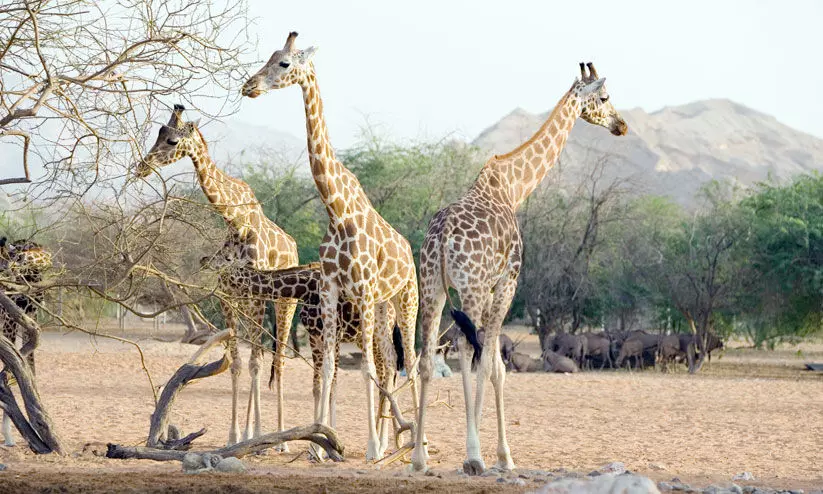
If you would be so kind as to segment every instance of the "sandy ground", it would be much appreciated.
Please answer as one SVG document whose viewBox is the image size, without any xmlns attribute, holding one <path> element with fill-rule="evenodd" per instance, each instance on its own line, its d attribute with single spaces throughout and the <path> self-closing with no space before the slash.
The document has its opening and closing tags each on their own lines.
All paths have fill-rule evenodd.
<svg viewBox="0 0 823 494">
<path fill-rule="evenodd" d="M 507 431 L 514 461 L 519 469 L 566 470 L 586 473 L 612 461 L 624 461 L 629 469 L 661 481 L 676 477 L 695 486 L 729 482 L 733 474 L 749 471 L 758 479 L 752 485 L 810 489 L 823 486 L 823 374 L 802 371 L 804 361 L 823 361 L 823 345 L 810 344 L 767 353 L 731 348 L 698 376 L 676 373 L 610 371 L 562 375 L 540 373 L 508 375 L 505 390 Z M 72 492 L 145 492 L 156 484 L 159 493 L 174 490 L 217 492 L 234 485 L 233 492 L 260 492 L 264 491 L 345 492 L 361 489 L 390 492 L 423 490 L 473 492 L 521 491 L 525 489 L 495 483 L 494 478 L 466 479 L 456 475 L 464 457 L 464 411 L 460 375 L 434 381 L 428 435 L 433 451 L 430 463 L 435 476 L 408 475 L 400 463 L 378 469 L 364 462 L 366 436 L 363 380 L 358 369 L 341 370 L 338 407 L 338 431 L 346 447 L 347 462 L 335 465 L 309 463 L 305 457 L 306 444 L 294 442 L 289 453 L 273 453 L 245 459 L 251 473 L 241 478 L 224 475 L 186 476 L 179 474 L 179 464 L 114 460 L 94 456 L 84 445 L 91 442 L 137 445 L 144 442 L 153 405 L 152 391 L 133 346 L 77 334 L 46 333 L 37 357 L 40 392 L 69 454 L 63 457 L 33 455 L 23 446 L 0 449 L 0 461 L 10 467 L 0 474 L 0 492 L 66 492 L 51 488 L 62 483 Z M 171 420 L 187 433 L 206 426 L 209 432 L 195 443 L 197 450 L 222 446 L 227 438 L 231 399 L 230 378 L 227 373 L 189 385 L 177 399 Z M 286 374 L 287 426 L 304 425 L 312 420 L 311 370 L 303 361 L 289 360 Z M 146 364 L 156 385 L 162 384 L 197 348 L 190 345 L 142 340 Z M 492 388 L 488 384 L 481 435 L 484 456 L 488 465 L 495 463 L 496 435 Z M 267 390 L 263 394 L 264 416 L 270 431 L 276 419 L 274 394 Z M 514 327 L 515 339 L 524 339 L 518 351 L 536 354 L 537 340 Z M 247 372 L 243 374 L 244 394 L 248 387 Z"/>
</svg>

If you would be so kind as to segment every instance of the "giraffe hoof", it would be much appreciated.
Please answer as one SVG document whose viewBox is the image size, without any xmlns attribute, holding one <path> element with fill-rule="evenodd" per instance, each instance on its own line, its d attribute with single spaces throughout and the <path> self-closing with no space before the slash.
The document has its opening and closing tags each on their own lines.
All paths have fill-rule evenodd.
<svg viewBox="0 0 823 494">
<path fill-rule="evenodd" d="M 485 466 L 482 460 L 473 459 L 469 459 L 464 461 L 463 466 L 463 472 L 470 476 L 478 476 L 482 474 L 485 470 Z"/>
<path fill-rule="evenodd" d="M 317 463 L 323 463 L 327 458 L 325 451 L 321 448 L 312 444 L 309 449 L 308 456 L 310 462 Z"/>
<path fill-rule="evenodd" d="M 9 447 L 14 447 L 16 446 L 16 442 L 13 440 L 7 440 L 4 442 L 4 446 Z"/>
<path fill-rule="evenodd" d="M 289 448 L 287 444 L 288 443 L 282 443 L 278 445 L 276 445 L 273 449 L 274 451 L 280 453 L 289 453 Z"/>
</svg>

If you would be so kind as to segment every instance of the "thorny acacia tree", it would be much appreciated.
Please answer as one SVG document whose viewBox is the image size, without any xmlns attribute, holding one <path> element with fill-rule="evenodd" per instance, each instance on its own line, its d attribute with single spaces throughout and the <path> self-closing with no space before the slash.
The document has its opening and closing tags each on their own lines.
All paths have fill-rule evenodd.
<svg viewBox="0 0 823 494">
<path fill-rule="evenodd" d="M 245 41 L 246 7 L 242 0 L 230 0 L 219 8 L 204 0 L 129 0 L 107 1 L 77 0 L 19 0 L 0 5 L 0 138 L 18 138 L 22 149 L 20 177 L 2 177 L 0 185 L 32 181 L 29 167 L 33 158 L 48 171 L 44 178 L 57 193 L 72 195 L 83 192 L 102 178 L 108 178 L 128 167 L 140 153 L 139 145 L 159 110 L 183 99 L 191 107 L 204 110 L 202 103 L 214 98 L 215 113 L 225 113 L 230 107 L 232 90 L 243 68 L 239 59 L 250 45 Z"/>
<path fill-rule="evenodd" d="M 222 116 L 234 111 L 240 95 L 234 90 L 245 73 L 241 58 L 251 46 L 245 31 L 248 24 L 246 0 L 215 2 L 204 0 L 17 0 L 0 4 L 0 144 L 14 143 L 19 149 L 19 170 L 0 178 L 0 185 L 29 184 L 24 199 L 37 199 L 50 228 L 39 236 L 76 240 L 76 250 L 67 242 L 59 256 L 65 271 L 36 289 L 48 289 L 65 286 L 83 289 L 135 311 L 141 288 L 154 284 L 150 291 L 166 292 L 166 307 L 156 309 L 158 313 L 208 295 L 200 287 L 200 295 L 188 293 L 188 284 L 177 279 L 185 276 L 192 260 L 178 255 L 168 240 L 187 228 L 201 228 L 191 213 L 198 205 L 184 196 L 176 197 L 174 187 L 164 182 L 150 198 L 139 197 L 122 186 L 131 166 L 142 154 L 142 143 L 155 121 L 164 118 L 171 104 L 181 102 L 207 116 Z M 51 313 L 62 325 L 80 330 L 82 322 Z M 0 287 L 0 301 L 8 303 L 7 287 Z M 3 363 L 14 368 L 15 363 L 3 357 Z"/>
</svg>

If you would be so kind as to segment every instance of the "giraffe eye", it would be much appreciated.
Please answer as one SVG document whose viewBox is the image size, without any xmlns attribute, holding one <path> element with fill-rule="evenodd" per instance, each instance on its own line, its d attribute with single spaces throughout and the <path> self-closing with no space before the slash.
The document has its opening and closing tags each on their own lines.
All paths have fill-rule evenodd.
<svg viewBox="0 0 823 494">
<path fill-rule="evenodd" d="M 604 103 L 608 101 L 609 100 L 609 96 L 607 95 L 600 97 L 601 102 Z"/>
<path fill-rule="evenodd" d="M 287 68 L 290 66 L 290 63 L 286 61 L 282 61 L 280 62 L 279 63 L 280 67 Z"/>
<path fill-rule="evenodd" d="M 169 138 L 171 139 L 167 139 L 167 144 L 168 144 L 172 146 L 176 146 L 178 142 L 178 140 L 177 139 Z"/>
</svg>

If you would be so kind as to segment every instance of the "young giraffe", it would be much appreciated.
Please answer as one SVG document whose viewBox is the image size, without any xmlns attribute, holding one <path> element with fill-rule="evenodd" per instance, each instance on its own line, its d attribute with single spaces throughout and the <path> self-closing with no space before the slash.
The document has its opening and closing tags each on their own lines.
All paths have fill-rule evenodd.
<svg viewBox="0 0 823 494">
<path fill-rule="evenodd" d="M 43 273 L 52 267 L 52 256 L 45 248 L 34 242 L 22 240 L 8 242 L 5 236 L 0 241 L 0 277 L 19 285 L 28 285 L 41 281 Z M 37 310 L 37 303 L 42 302 L 43 296 L 40 291 L 33 294 L 13 294 L 8 297 L 27 315 L 34 318 Z M 29 342 L 28 337 L 4 310 L 0 310 L 0 323 L 4 336 L 14 344 L 19 333 L 24 347 Z M 15 446 L 15 442 L 12 432 L 12 425 L 10 417 L 3 412 L 2 431 L 5 446 Z M 27 355 L 27 360 L 33 375 L 35 372 L 34 352 Z"/>
<path fill-rule="evenodd" d="M 307 332 L 313 360 L 313 390 L 315 414 L 319 408 L 323 355 L 323 330 L 319 288 L 321 277 L 320 263 L 313 263 L 280 270 L 257 270 L 252 267 L 253 249 L 246 246 L 225 246 L 218 254 L 207 261 L 216 269 L 223 270 L 233 286 L 244 290 L 250 298 L 266 300 L 295 299 L 303 303 L 299 312 L 300 320 Z M 387 308 L 386 326 L 377 328 L 373 346 L 378 382 L 386 389 L 393 389 L 397 372 L 403 365 L 402 339 L 414 340 L 414 333 L 401 335 L 398 328 L 395 332 L 395 312 L 390 304 Z M 335 350 L 335 372 L 332 382 L 330 402 L 331 425 L 336 425 L 336 406 L 335 397 L 340 343 L 355 343 L 362 350 L 360 317 L 350 301 L 341 301 L 338 306 L 337 346 Z M 380 434 L 381 448 L 384 453 L 388 445 L 388 420 L 381 420 Z M 381 417 L 388 418 L 388 401 L 381 404 Z M 312 448 L 312 454 L 318 459 L 322 458 L 320 448 Z M 276 371 L 272 366 L 272 379 Z"/>
<path fill-rule="evenodd" d="M 467 431 L 467 457 L 462 468 L 468 475 L 479 475 L 485 468 L 480 451 L 479 430 L 486 378 L 489 373 L 494 387 L 498 431 L 497 468 L 509 470 L 514 467 L 506 437 L 503 398 L 505 368 L 500 355 L 498 336 L 514 295 L 521 263 L 522 243 L 516 216 L 516 209 L 538 185 L 557 160 L 577 117 L 607 128 L 615 135 L 625 135 L 628 126 L 614 108 L 604 87 L 604 79 L 599 79 L 593 65 L 588 63 L 589 75 L 581 63 L 582 79 L 575 81 L 534 136 L 510 153 L 492 157 L 484 166 L 475 182 L 463 197 L 438 212 L 430 222 L 420 255 L 422 338 L 420 403 L 426 403 L 442 311 L 448 295 L 448 286 L 456 289 L 462 303 L 462 312 L 453 310 L 452 315 L 467 337 L 459 339 L 458 346 L 466 407 Z M 422 406 L 418 411 L 415 449 L 411 458 L 414 470 L 426 470 L 426 448 L 424 437 L 426 410 Z M 472 403 L 469 342 L 479 351 L 474 320 L 486 330 L 480 366 L 477 370 L 476 397 Z"/>
<path fill-rule="evenodd" d="M 378 460 L 382 455 L 379 450 L 374 409 L 374 385 L 375 369 L 372 348 L 375 320 L 380 328 L 385 325 L 387 303 L 394 304 L 398 324 L 404 334 L 414 332 L 418 303 L 416 271 L 409 243 L 382 218 L 372 205 L 355 175 L 337 160 L 329 140 L 315 70 L 310 60 L 316 50 L 315 46 L 300 51 L 293 46 L 297 33 L 291 32 L 282 50 L 277 50 L 262 68 L 243 85 L 242 95 L 254 98 L 269 90 L 283 88 L 296 84 L 302 88 L 306 118 L 309 158 L 313 178 L 330 219 L 329 227 L 320 248 L 322 277 L 320 289 L 324 331 L 324 355 L 322 397 L 317 422 L 327 424 L 331 380 L 334 370 L 333 352 L 336 344 L 337 304 L 339 298 L 350 300 L 361 315 L 364 356 L 363 375 L 366 382 L 369 438 L 366 456 L 367 460 Z M 403 340 L 407 371 L 412 383 L 414 408 L 417 409 L 415 358 L 412 341 Z"/>
<path fill-rule="evenodd" d="M 194 122 L 182 122 L 183 105 L 175 105 L 170 121 L 160 128 L 156 143 L 136 167 L 136 177 L 146 177 L 155 169 L 174 163 L 188 156 L 194 165 L 201 188 L 212 205 L 223 217 L 229 229 L 229 245 L 253 245 L 256 256 L 252 262 L 256 269 L 288 268 L 298 263 L 296 242 L 278 226 L 266 217 L 250 186 L 241 180 L 229 176 L 218 168 L 209 155 L 206 141 Z M 228 347 L 233 359 L 231 367 L 232 383 L 232 415 L 228 443 L 233 444 L 238 441 L 239 431 L 238 418 L 239 380 L 242 364 L 237 351 L 237 335 L 238 323 L 245 323 L 243 331 L 252 345 L 249 367 L 251 383 L 244 438 L 258 437 L 261 433 L 259 370 L 263 351 L 259 344 L 262 333 L 262 323 L 265 312 L 265 301 L 246 298 L 243 290 L 234 287 L 229 279 L 220 276 L 222 291 L 238 296 L 235 308 L 221 300 L 222 311 L 227 325 L 235 334 Z M 285 365 L 285 352 L 289 330 L 278 331 L 278 344 L 274 359 L 277 372 L 275 381 L 278 404 L 278 431 L 285 430 L 284 417 L 283 372 Z M 276 324 L 278 328 L 290 328 L 295 309 L 294 301 L 282 300 L 276 304 Z M 282 451 L 288 451 L 284 443 L 278 448 Z M 235 310 L 242 316 L 237 318 Z"/>
</svg>

